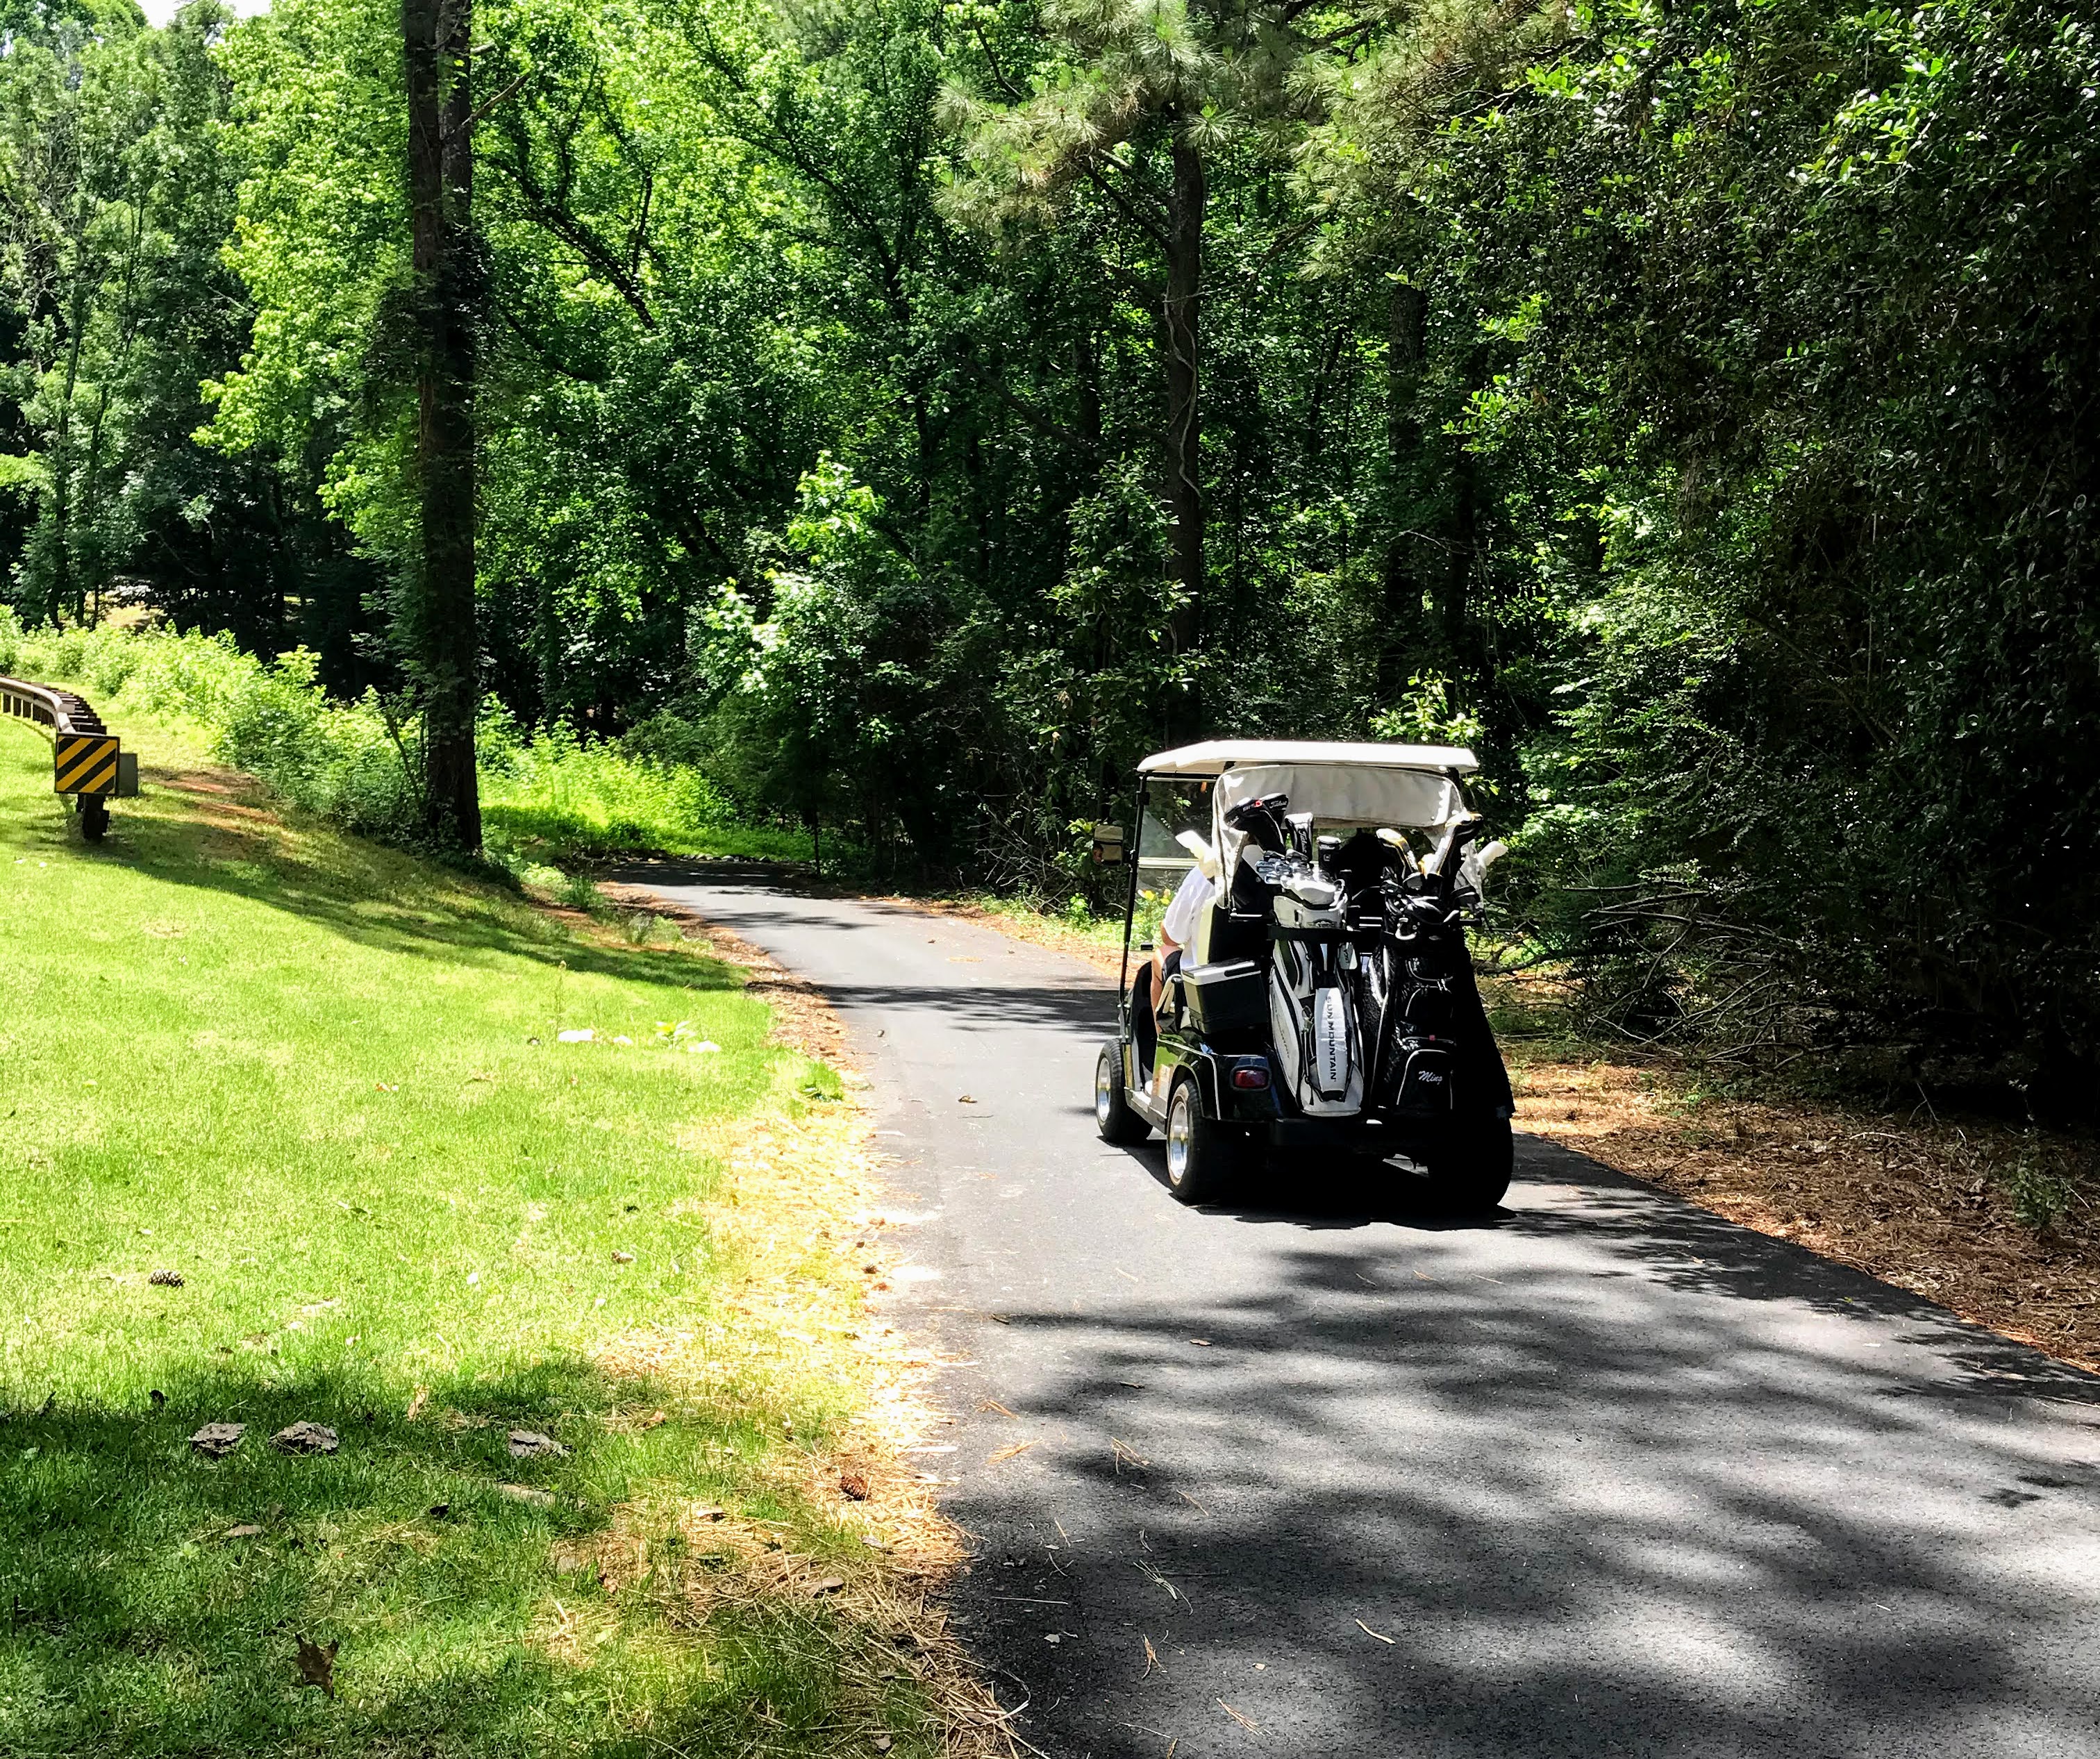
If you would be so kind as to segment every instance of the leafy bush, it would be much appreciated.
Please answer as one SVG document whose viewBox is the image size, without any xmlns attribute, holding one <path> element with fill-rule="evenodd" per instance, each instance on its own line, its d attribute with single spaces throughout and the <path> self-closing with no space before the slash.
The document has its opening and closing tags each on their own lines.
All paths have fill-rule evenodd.
<svg viewBox="0 0 2100 1759">
<path fill-rule="evenodd" d="M 419 817 L 405 730 L 392 724 L 373 692 L 351 704 L 332 699 L 317 681 L 315 655 L 298 649 L 268 663 L 241 652 L 231 637 L 78 627 L 58 633 L 24 632 L 10 612 L 0 608 L 0 657 L 11 672 L 77 683 L 107 713 L 121 705 L 193 723 L 206 734 L 215 756 L 262 779 L 287 801 L 355 831 L 397 836 L 410 835 Z"/>
<path fill-rule="evenodd" d="M 261 779 L 289 803 L 355 831 L 412 842 L 421 822 L 416 727 L 372 690 L 349 703 L 331 698 L 318 681 L 316 656 L 299 648 L 267 663 L 240 651 L 230 637 L 93 628 L 26 633 L 10 611 L 0 606 L 0 672 L 77 683 L 106 712 L 137 711 L 187 721 L 203 730 L 218 758 Z M 507 869 L 520 866 L 528 848 L 544 860 L 642 850 L 791 859 L 807 857 L 809 840 L 799 832 L 739 824 L 734 803 L 699 769 L 667 754 L 695 747 L 673 725 L 655 725 L 634 742 L 583 742 L 564 727 L 529 736 L 501 706 L 491 702 L 480 731 L 484 813 L 492 854 Z"/>
</svg>

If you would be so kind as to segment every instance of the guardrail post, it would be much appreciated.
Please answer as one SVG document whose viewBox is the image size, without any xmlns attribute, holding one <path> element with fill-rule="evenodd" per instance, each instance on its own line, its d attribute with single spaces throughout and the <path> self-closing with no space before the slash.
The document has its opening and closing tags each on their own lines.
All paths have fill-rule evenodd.
<svg viewBox="0 0 2100 1759">
<path fill-rule="evenodd" d="M 109 822 L 107 802 L 110 797 L 137 794 L 136 755 L 122 752 L 119 738 L 110 734 L 85 699 L 59 687 L 0 677 L 0 710 L 49 730 L 53 743 L 54 791 L 74 797 L 84 838 L 98 843 L 106 833 Z"/>
</svg>

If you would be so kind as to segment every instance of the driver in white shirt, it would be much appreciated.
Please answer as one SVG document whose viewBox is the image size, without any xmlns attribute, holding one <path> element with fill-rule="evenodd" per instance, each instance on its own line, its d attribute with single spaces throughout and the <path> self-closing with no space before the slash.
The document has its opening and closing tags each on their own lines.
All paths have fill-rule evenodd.
<svg viewBox="0 0 2100 1759">
<path fill-rule="evenodd" d="M 1163 917 L 1158 934 L 1158 953 L 1156 956 L 1159 993 L 1163 994 L 1165 981 L 1180 968 L 1185 950 L 1195 939 L 1203 912 L 1212 907 L 1217 890 L 1199 866 L 1192 866 L 1180 884 Z"/>
</svg>

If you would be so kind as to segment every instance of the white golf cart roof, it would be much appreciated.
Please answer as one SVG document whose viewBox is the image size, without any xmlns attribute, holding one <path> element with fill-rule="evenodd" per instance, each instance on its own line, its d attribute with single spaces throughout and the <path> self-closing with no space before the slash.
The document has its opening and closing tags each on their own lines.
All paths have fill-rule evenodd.
<svg viewBox="0 0 2100 1759">
<path fill-rule="evenodd" d="M 1440 774 L 1473 773 L 1480 767 L 1473 753 L 1466 748 L 1410 744 L 1252 739 L 1215 739 L 1149 756 L 1137 766 L 1140 774 L 1215 778 L 1229 769 L 1255 767 L 1333 765 L 1360 769 L 1416 770 Z"/>
<path fill-rule="evenodd" d="M 1205 871 L 1231 871 L 1246 843 L 1245 834 L 1229 827 L 1225 818 L 1232 808 L 1247 799 L 1284 793 L 1295 812 L 1309 812 L 1321 831 L 1348 827 L 1434 830 L 1468 813 L 1458 778 L 1480 767 L 1473 753 L 1465 748 L 1408 744 L 1221 738 L 1154 755 L 1138 765 L 1140 776 L 1215 781 L 1207 809 L 1211 827 L 1203 841 Z M 1180 848 L 1171 845 L 1159 850 L 1141 846 L 1138 859 L 1144 866 L 1185 867 L 1191 863 Z"/>
</svg>

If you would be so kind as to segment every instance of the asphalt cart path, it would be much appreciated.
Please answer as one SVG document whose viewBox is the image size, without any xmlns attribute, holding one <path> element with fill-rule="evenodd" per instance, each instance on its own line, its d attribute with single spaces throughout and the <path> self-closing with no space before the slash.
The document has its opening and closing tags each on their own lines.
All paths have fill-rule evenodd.
<svg viewBox="0 0 2100 1759">
<path fill-rule="evenodd" d="M 1027 1741 L 1051 1755 L 1787 1755 L 1789 1759 L 2100 1757 L 2100 1385 L 1889 1287 L 1731 1225 L 1549 1144 L 1520 1136 L 1516 1180 L 1499 1215 L 1466 1226 L 1405 1213 L 1373 1189 L 1321 1190 L 1300 1176 L 1237 1207 L 1191 1212 L 1168 1197 L 1159 1152 L 1099 1144 L 1090 1118 L 1092 1062 L 1113 1017 L 1112 985 L 1086 966 L 972 924 L 876 903 L 806 898 L 730 873 L 632 875 L 765 948 L 834 997 L 872 1083 L 896 1184 L 924 1216 L 894 1306 L 964 1359 L 944 1386 L 954 1422 L 922 1457 L 977 1550 L 960 1607 Z"/>
</svg>

